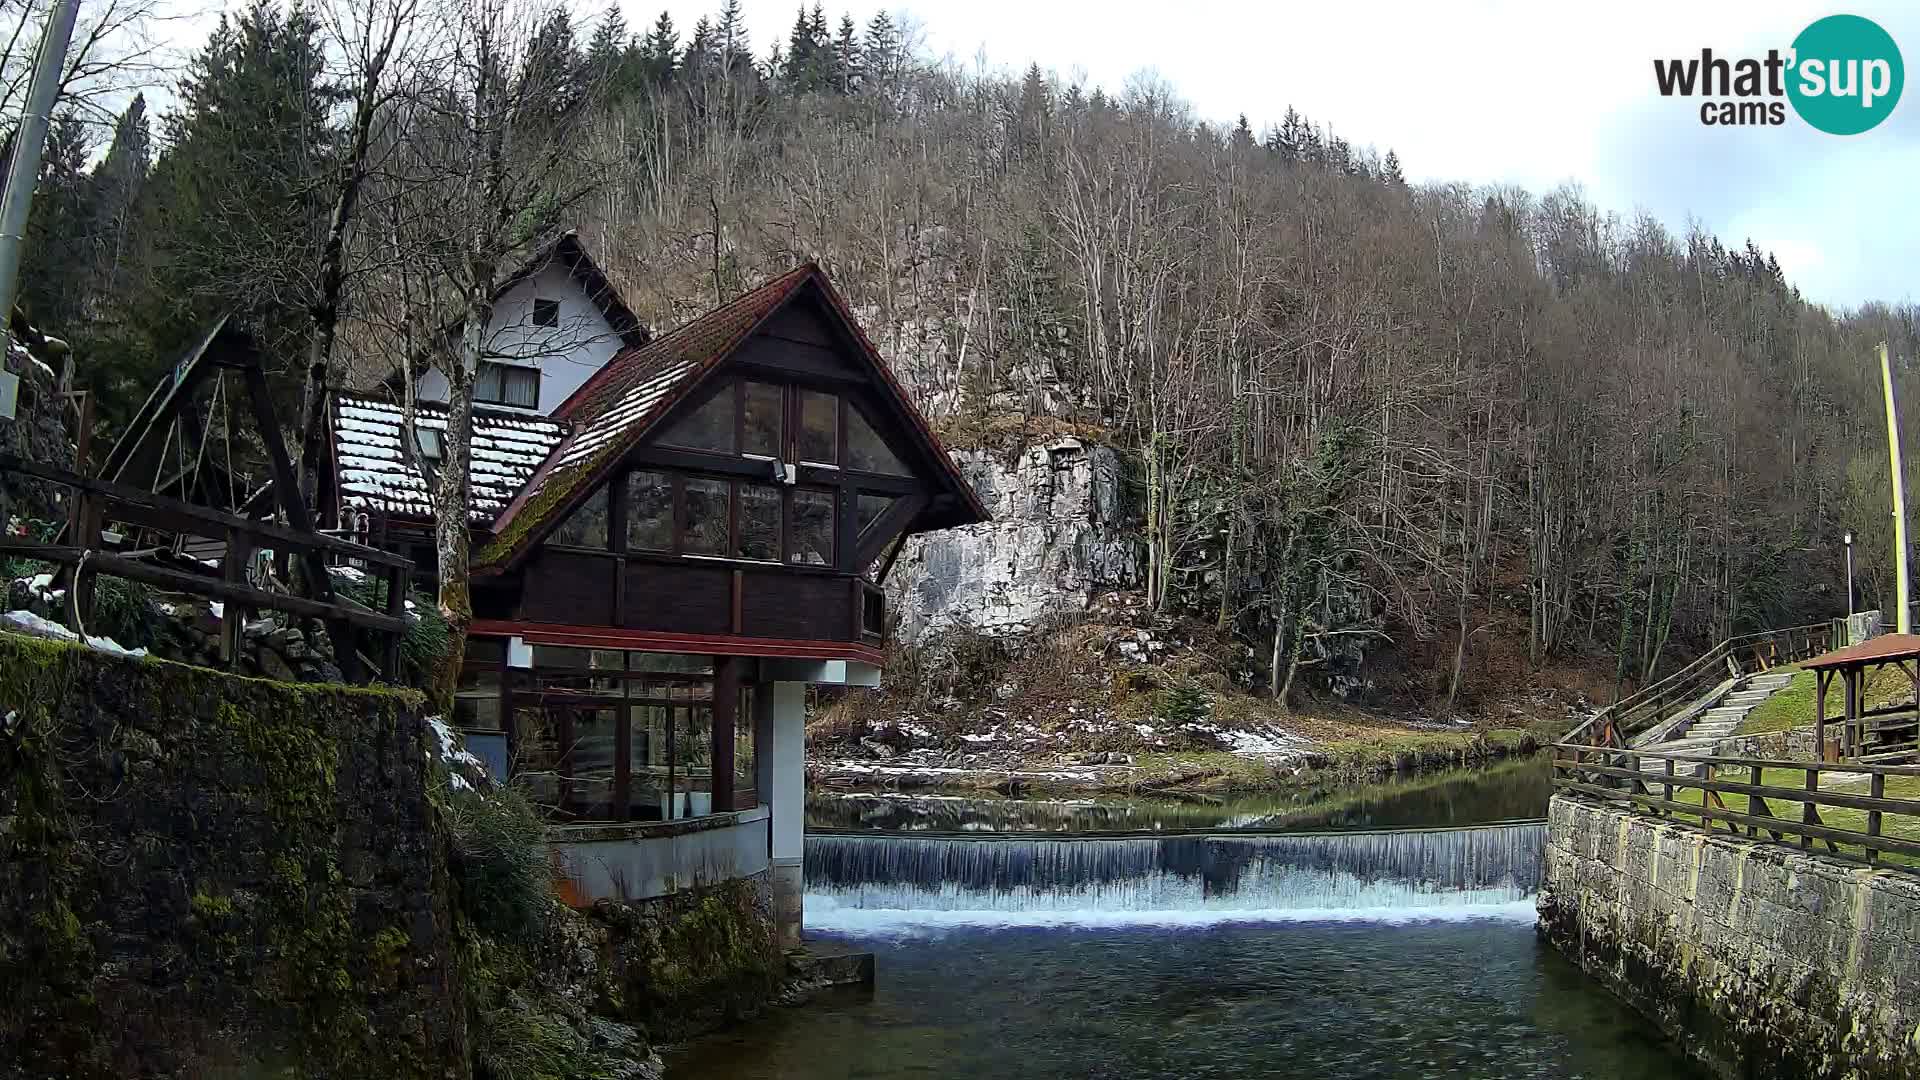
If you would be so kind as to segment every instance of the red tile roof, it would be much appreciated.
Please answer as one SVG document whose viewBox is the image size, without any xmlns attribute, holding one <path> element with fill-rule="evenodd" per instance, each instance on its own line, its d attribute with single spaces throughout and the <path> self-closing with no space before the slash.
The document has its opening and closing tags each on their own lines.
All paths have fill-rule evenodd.
<svg viewBox="0 0 1920 1080">
<path fill-rule="evenodd" d="M 761 323 L 812 281 L 849 328 L 949 479 L 963 505 L 958 515 L 967 521 L 987 521 L 987 513 L 876 352 L 818 266 L 809 262 L 641 347 L 622 350 L 553 412 L 554 419 L 572 423 L 574 430 L 493 523 L 494 540 L 479 552 L 473 567 L 481 573 L 504 568 L 601 479 L 646 432 L 742 344 Z"/>
</svg>

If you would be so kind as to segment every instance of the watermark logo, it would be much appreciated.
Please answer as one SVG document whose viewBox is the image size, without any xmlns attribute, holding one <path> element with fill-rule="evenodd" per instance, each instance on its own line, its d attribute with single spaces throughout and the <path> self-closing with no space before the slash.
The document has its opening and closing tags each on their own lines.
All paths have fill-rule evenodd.
<svg viewBox="0 0 1920 1080">
<path fill-rule="evenodd" d="M 1769 49 L 1765 56 L 1733 59 L 1717 56 L 1707 47 L 1696 57 L 1654 60 L 1656 84 L 1662 96 L 1701 97 L 1700 123 L 1710 126 L 1779 126 L 1786 122 L 1788 104 L 1802 120 L 1818 130 L 1835 135 L 1857 135 L 1878 126 L 1896 108 L 1904 86 L 1904 67 L 1900 51 L 1890 35 L 1874 21 L 1855 15 L 1834 15 L 1817 20 L 1799 33 L 1788 50 Z"/>
</svg>

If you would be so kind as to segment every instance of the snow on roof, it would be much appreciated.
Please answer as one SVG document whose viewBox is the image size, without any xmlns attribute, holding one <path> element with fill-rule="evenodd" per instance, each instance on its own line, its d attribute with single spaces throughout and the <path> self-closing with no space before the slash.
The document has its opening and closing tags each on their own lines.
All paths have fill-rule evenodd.
<svg viewBox="0 0 1920 1080">
<path fill-rule="evenodd" d="M 413 462 L 403 454 L 401 432 L 402 409 L 399 405 L 376 399 L 337 395 L 334 402 L 334 449 L 343 507 L 427 520 L 433 515 L 428 490 Z M 471 521 L 477 524 L 491 522 L 527 482 L 567 432 L 565 426 L 550 420 L 476 411 L 469 469 L 472 485 Z M 416 426 L 422 430 L 445 432 L 445 408 L 422 404 L 416 409 Z"/>
</svg>

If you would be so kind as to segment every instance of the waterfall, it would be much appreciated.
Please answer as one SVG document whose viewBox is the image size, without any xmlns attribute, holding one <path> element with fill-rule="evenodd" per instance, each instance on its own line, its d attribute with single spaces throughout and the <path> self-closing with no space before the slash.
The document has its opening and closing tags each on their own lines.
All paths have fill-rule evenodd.
<svg viewBox="0 0 1920 1080">
<path fill-rule="evenodd" d="M 892 835 L 811 835 L 806 841 L 807 924 L 826 929 L 864 927 L 883 922 L 1004 924 L 1271 921 L 1341 918 L 1397 919 L 1499 916 L 1532 918 L 1530 900 L 1540 881 L 1545 825 L 1530 823 L 1470 828 L 1380 832 L 1244 835 L 1220 834 L 1114 838 L 938 838 Z"/>
</svg>

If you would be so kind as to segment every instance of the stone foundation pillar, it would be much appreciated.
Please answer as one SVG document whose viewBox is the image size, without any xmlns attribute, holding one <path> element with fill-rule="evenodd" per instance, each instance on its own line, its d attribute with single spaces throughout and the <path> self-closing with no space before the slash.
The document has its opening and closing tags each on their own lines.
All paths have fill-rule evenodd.
<svg viewBox="0 0 1920 1080">
<path fill-rule="evenodd" d="M 777 682 L 757 685 L 754 696 L 758 740 L 757 781 L 763 800 L 770 809 L 770 869 L 768 874 L 775 925 L 782 949 L 798 946 L 803 914 L 804 876 L 804 721 L 805 683 Z"/>
</svg>

